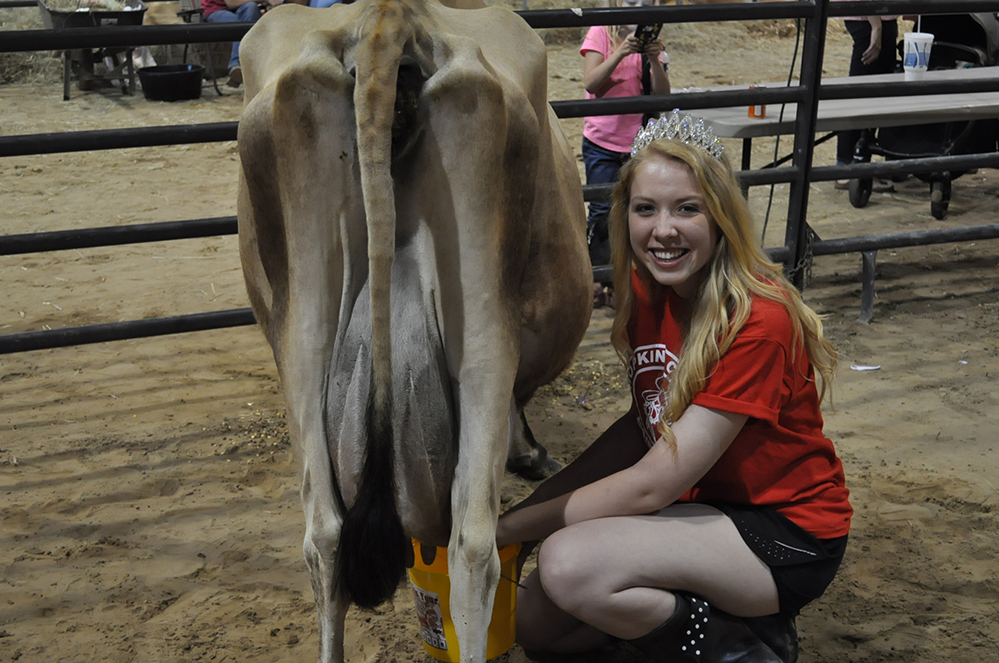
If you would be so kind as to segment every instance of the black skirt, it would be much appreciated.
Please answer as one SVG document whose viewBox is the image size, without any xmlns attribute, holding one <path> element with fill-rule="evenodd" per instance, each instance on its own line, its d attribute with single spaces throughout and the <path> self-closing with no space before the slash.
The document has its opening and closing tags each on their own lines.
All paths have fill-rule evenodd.
<svg viewBox="0 0 999 663">
<path fill-rule="evenodd" d="M 720 510 L 732 520 L 746 544 L 770 569 L 777 587 L 781 614 L 794 616 L 808 603 L 820 597 L 834 578 L 843 558 L 847 544 L 848 536 L 821 540 L 800 527 L 772 508 L 750 505 L 714 502 L 710 505 Z"/>
</svg>

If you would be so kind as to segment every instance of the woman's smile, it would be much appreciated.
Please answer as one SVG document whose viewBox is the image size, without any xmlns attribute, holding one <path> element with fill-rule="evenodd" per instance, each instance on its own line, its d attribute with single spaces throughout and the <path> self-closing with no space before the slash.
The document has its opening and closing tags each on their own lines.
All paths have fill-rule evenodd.
<svg viewBox="0 0 999 663">
<path fill-rule="evenodd" d="M 659 251 L 653 250 L 652 253 L 657 259 L 663 262 L 671 262 L 689 253 L 686 249 L 682 250 L 666 251 Z"/>
</svg>

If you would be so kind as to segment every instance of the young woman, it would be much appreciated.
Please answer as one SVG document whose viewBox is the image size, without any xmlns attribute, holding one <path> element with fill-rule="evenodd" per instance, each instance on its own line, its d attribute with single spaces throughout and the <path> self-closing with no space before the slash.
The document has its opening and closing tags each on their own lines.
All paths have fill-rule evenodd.
<svg viewBox="0 0 999 663">
<path fill-rule="evenodd" d="M 821 321 L 758 246 L 747 204 L 717 141 L 676 112 L 640 134 L 613 198 L 611 232 L 618 302 L 611 340 L 628 367 L 634 405 L 578 458 L 499 520 L 498 544 L 542 541 L 536 570 L 525 581 L 518 598 L 517 639 L 528 652 L 582 652 L 626 639 L 657 661 L 788 663 L 798 656 L 793 619 L 804 605 L 821 595 L 837 571 L 845 549 L 852 512 L 840 460 L 823 432 L 819 404 L 835 364 L 835 351 L 823 337 Z M 684 139 L 670 138 L 685 121 Z"/>
<path fill-rule="evenodd" d="M 669 57 L 660 38 L 654 39 L 646 47 L 636 36 L 637 25 L 591 26 L 579 50 L 584 59 L 584 86 L 586 99 L 602 99 L 653 94 L 668 94 L 671 89 L 668 75 Z M 584 118 L 582 149 L 587 184 L 603 184 L 617 181 L 620 168 L 628 159 L 632 141 L 642 126 L 642 118 L 640 114 L 593 116 Z M 589 203 L 587 226 L 587 239 L 592 265 L 610 265 L 608 230 L 610 203 L 600 200 Z M 655 0 L 610 0 L 609 6 L 627 8 L 649 7 Z M 610 303 L 610 292 L 605 283 L 596 288 L 594 304 L 599 307 Z"/>
</svg>

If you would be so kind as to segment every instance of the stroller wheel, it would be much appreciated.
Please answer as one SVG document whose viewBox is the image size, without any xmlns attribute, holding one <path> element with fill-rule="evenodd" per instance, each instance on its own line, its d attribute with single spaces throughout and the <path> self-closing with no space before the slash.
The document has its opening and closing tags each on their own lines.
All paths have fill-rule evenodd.
<svg viewBox="0 0 999 663">
<path fill-rule="evenodd" d="M 951 188 L 949 180 L 935 180 L 931 182 L 931 214 L 935 219 L 940 220 L 944 219 L 948 211 Z"/>
<path fill-rule="evenodd" d="M 856 208 L 862 208 L 868 203 L 872 190 L 872 179 L 851 179 L 848 185 L 849 195 L 849 199 L 852 205 Z"/>
</svg>

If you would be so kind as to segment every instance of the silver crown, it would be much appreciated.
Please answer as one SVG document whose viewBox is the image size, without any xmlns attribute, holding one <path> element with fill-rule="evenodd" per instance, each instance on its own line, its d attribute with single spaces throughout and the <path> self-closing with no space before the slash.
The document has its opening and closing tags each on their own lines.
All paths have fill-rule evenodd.
<svg viewBox="0 0 999 663">
<path fill-rule="evenodd" d="M 679 109 L 675 109 L 669 114 L 662 113 L 658 119 L 651 119 L 646 126 L 639 131 L 634 140 L 631 152 L 631 157 L 651 143 L 662 138 L 677 140 L 699 148 L 716 158 L 720 158 L 724 152 L 724 146 L 718 138 L 714 136 L 713 130 L 707 126 L 702 118 L 696 118 L 688 114 L 681 115 Z"/>
</svg>

